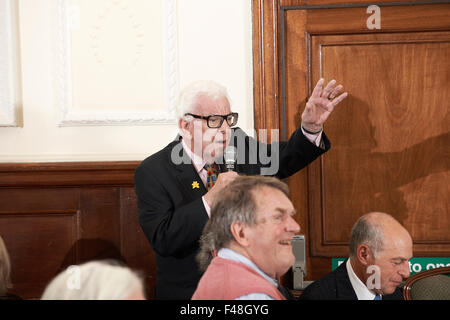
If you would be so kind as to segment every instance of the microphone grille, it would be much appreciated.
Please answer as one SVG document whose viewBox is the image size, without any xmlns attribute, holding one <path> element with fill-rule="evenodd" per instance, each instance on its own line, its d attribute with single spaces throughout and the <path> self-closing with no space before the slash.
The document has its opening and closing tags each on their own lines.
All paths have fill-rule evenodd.
<svg viewBox="0 0 450 320">
<path fill-rule="evenodd" d="M 236 147 L 232 146 L 227 146 L 225 150 L 224 155 L 225 163 L 234 163 L 236 160 L 237 155 L 236 151 Z"/>
</svg>

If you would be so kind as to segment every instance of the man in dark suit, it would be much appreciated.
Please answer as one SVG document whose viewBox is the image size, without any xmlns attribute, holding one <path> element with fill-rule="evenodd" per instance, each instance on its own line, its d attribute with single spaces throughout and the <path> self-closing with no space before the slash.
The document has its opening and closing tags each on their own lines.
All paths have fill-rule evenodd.
<svg viewBox="0 0 450 320">
<path fill-rule="evenodd" d="M 180 136 L 163 149 L 144 160 L 137 168 L 135 174 L 135 188 L 138 199 L 138 210 L 140 224 L 155 252 L 157 266 L 156 281 L 156 299 L 190 299 L 201 276 L 195 258 L 199 248 L 199 238 L 208 219 L 213 201 L 225 186 L 240 174 L 255 175 L 259 174 L 272 175 L 282 178 L 288 177 L 307 165 L 330 148 L 330 144 L 323 131 L 323 124 L 336 105 L 347 96 L 346 92 L 341 94 L 342 87 L 332 80 L 326 87 L 322 78 L 317 84 L 303 112 L 301 127 L 295 131 L 287 142 L 273 143 L 269 145 L 258 143 L 238 128 L 230 128 L 236 125 L 238 114 L 232 113 L 226 89 L 217 83 L 209 81 L 201 81 L 191 84 L 181 92 L 178 105 L 178 124 Z M 223 159 L 224 148 L 230 144 L 236 146 L 236 163 L 234 171 L 226 171 Z"/>
<path fill-rule="evenodd" d="M 374 212 L 362 216 L 353 227 L 350 238 L 350 257 L 332 272 L 309 285 L 300 296 L 300 300 L 403 300 L 401 285 L 409 275 L 409 260 L 412 256 L 412 240 L 407 230 L 391 216 L 384 213 Z"/>
</svg>

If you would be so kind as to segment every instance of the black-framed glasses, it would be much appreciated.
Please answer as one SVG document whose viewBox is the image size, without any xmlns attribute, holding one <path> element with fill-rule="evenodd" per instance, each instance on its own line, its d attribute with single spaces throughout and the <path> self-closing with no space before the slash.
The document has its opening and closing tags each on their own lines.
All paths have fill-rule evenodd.
<svg viewBox="0 0 450 320">
<path fill-rule="evenodd" d="M 203 116 L 197 115 L 190 113 L 186 113 L 185 116 L 191 116 L 198 119 L 202 119 L 207 121 L 207 126 L 210 128 L 220 128 L 225 120 L 226 120 L 228 125 L 232 127 L 236 125 L 238 120 L 238 113 L 232 113 L 225 115 L 215 115 Z"/>
</svg>

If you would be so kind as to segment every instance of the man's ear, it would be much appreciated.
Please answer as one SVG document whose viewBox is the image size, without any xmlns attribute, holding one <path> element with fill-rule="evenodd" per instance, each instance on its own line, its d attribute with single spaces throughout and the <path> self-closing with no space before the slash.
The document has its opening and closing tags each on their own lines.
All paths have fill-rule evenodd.
<svg viewBox="0 0 450 320">
<path fill-rule="evenodd" d="M 247 248 L 248 244 L 247 232 L 248 226 L 240 221 L 236 221 L 231 224 L 230 229 L 230 230 L 233 235 L 236 242 L 240 245 Z"/>
<path fill-rule="evenodd" d="M 365 244 L 360 244 L 362 245 L 359 245 L 356 251 L 356 256 L 362 265 L 368 266 L 372 264 L 373 264 L 374 258 L 372 251 L 369 246 Z"/>
<path fill-rule="evenodd" d="M 187 141 L 191 140 L 192 138 L 190 130 L 192 125 L 192 121 L 187 121 L 183 118 L 180 118 L 178 121 L 178 125 L 181 136 Z"/>
<path fill-rule="evenodd" d="M 190 122 L 186 121 L 182 118 L 181 117 L 178 121 L 178 125 L 179 129 L 183 130 L 187 130 L 189 127 Z"/>
</svg>

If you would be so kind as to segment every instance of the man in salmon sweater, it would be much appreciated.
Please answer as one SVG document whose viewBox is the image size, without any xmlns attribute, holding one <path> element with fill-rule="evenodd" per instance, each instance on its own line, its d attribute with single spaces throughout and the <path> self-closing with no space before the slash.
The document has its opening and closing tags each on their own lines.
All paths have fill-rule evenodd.
<svg viewBox="0 0 450 320">
<path fill-rule="evenodd" d="M 285 298 L 279 289 L 277 279 L 283 275 L 295 262 L 291 243 L 294 235 L 300 231 L 300 227 L 293 218 L 295 210 L 289 198 L 289 191 L 287 185 L 276 178 L 259 176 L 240 176 L 230 183 L 217 198 L 212 208 L 211 217 L 206 225 L 201 238 L 200 251 L 197 258 L 201 269 L 205 271 L 192 298 L 194 300 L 259 300 L 274 299 L 281 300 Z"/>
</svg>

